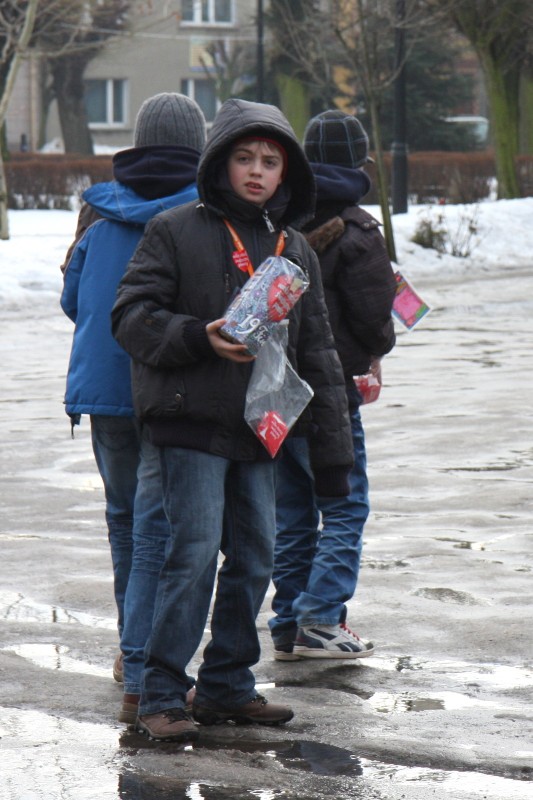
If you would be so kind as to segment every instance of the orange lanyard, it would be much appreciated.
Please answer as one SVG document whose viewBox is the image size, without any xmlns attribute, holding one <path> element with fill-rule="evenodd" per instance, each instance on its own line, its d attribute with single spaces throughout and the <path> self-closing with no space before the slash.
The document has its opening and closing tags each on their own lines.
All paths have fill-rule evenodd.
<svg viewBox="0 0 533 800">
<path fill-rule="evenodd" d="M 254 274 L 254 269 L 247 252 L 241 240 L 236 231 L 227 219 L 223 219 L 231 235 L 235 248 L 236 248 L 232 255 L 233 260 L 237 267 L 242 271 L 246 271 L 250 276 Z M 285 246 L 285 232 L 281 231 L 278 238 L 274 252 L 274 255 L 279 256 L 282 252 Z"/>
</svg>

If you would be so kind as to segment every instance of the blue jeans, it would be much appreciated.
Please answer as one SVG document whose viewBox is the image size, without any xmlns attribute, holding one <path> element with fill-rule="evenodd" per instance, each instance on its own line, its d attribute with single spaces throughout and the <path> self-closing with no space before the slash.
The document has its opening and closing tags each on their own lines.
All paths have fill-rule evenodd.
<svg viewBox="0 0 533 800">
<path fill-rule="evenodd" d="M 124 604 L 124 623 L 120 646 L 124 656 L 124 693 L 140 694 L 140 685 L 144 664 L 144 649 L 151 630 L 159 574 L 164 561 L 166 545 L 169 539 L 169 525 L 164 511 L 159 450 L 143 438 L 140 447 L 140 462 L 137 475 L 138 481 L 134 504 L 133 543 L 133 555 Z"/>
<path fill-rule="evenodd" d="M 151 627 L 159 572 L 164 560 L 165 546 L 169 537 L 169 526 L 164 512 L 159 457 L 159 450 L 142 438 L 138 422 L 130 417 L 91 415 L 91 428 L 93 448 L 98 468 L 103 481 L 106 501 L 106 516 L 114 576 L 114 591 L 118 614 L 118 627 L 124 659 L 124 692 L 140 694 L 140 681 L 144 663 L 144 649 Z"/>
<path fill-rule="evenodd" d="M 114 577 L 114 592 L 118 615 L 118 635 L 122 635 L 124 620 L 124 599 L 131 567 L 133 547 L 132 535 L 135 493 L 137 488 L 137 471 L 139 463 L 139 433 L 138 426 L 134 418 L 113 416 L 91 415 L 91 433 L 93 450 L 99 472 L 103 482 L 106 503 L 105 514 L 108 531 Z"/>
<path fill-rule="evenodd" d="M 270 462 L 237 462 L 203 452 L 174 447 L 160 449 L 165 511 L 170 524 L 170 538 L 158 586 L 152 631 L 147 644 L 139 713 L 145 715 L 185 705 L 185 695 L 190 683 L 185 670 L 200 644 L 208 616 L 217 570 L 218 556 L 220 549 L 225 557 L 218 573 L 217 589 L 211 616 L 211 640 L 203 652 L 203 662 L 198 673 L 196 701 L 201 705 L 233 707 L 249 702 L 255 695 L 255 681 L 251 668 L 260 659 L 260 647 L 255 622 L 271 578 L 275 532 L 275 510 L 274 465 Z"/>
<path fill-rule="evenodd" d="M 272 606 L 276 616 L 268 622 L 274 642 L 285 643 L 294 639 L 297 627 L 315 624 L 335 625 L 346 620 L 347 610 L 345 603 L 353 597 L 357 583 L 363 540 L 363 529 L 369 513 L 368 487 L 364 433 L 359 410 L 351 411 L 351 422 L 355 463 L 349 477 L 350 495 L 342 498 L 317 498 L 314 491 L 314 482 L 310 466 L 307 442 L 304 438 L 296 437 L 286 440 L 281 457 L 277 464 L 276 493 L 277 530 L 273 579 L 275 590 Z M 319 529 L 321 516 L 323 529 Z"/>
</svg>

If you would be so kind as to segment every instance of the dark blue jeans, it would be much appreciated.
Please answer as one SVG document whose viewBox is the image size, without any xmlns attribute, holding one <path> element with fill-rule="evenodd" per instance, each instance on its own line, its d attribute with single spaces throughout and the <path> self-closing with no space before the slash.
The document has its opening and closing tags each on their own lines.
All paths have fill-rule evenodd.
<svg viewBox="0 0 533 800">
<path fill-rule="evenodd" d="M 345 621 L 347 613 L 345 603 L 353 597 L 357 583 L 362 546 L 363 528 L 369 513 L 368 487 L 364 433 L 359 410 L 351 412 L 351 421 L 355 463 L 349 477 L 350 495 L 342 498 L 319 498 L 315 496 L 314 483 L 309 461 L 307 441 L 299 437 L 288 439 L 284 446 L 282 455 L 277 464 L 276 489 L 276 504 L 277 530 L 273 579 L 275 590 L 272 606 L 276 616 L 268 622 L 274 642 L 285 643 L 293 638 L 297 627 L 313 624 L 334 625 Z"/>
<path fill-rule="evenodd" d="M 170 526 L 170 538 L 158 586 L 152 631 L 147 644 L 139 712 L 144 715 L 184 705 L 186 692 L 191 683 L 185 671 L 200 644 L 207 621 L 217 570 L 219 551 L 223 554 L 211 616 L 211 639 L 203 652 L 203 662 L 198 673 L 196 701 L 203 705 L 235 706 L 249 702 L 255 695 L 255 680 L 251 668 L 260 659 L 260 647 L 255 622 L 271 578 L 275 532 L 275 513 L 274 468 L 272 462 L 236 462 L 200 451 L 172 447 L 160 449 L 165 510 Z"/>
<path fill-rule="evenodd" d="M 91 415 L 91 428 L 93 448 L 99 471 L 103 481 L 106 500 L 106 514 L 114 577 L 114 591 L 118 614 L 118 626 L 124 660 L 124 692 L 139 694 L 141 676 L 144 666 L 144 648 L 151 629 L 159 573 L 164 560 L 165 548 L 169 538 L 169 527 L 164 510 L 159 455 L 159 450 L 142 438 L 137 420 L 130 417 Z"/>
<path fill-rule="evenodd" d="M 121 649 L 124 655 L 124 693 L 140 694 L 141 677 L 144 667 L 144 649 L 151 630 L 159 574 L 164 561 L 166 545 L 169 539 L 169 525 L 164 511 L 159 450 L 143 438 L 140 446 L 141 457 L 137 475 L 138 481 L 134 504 L 133 543 L 133 552 L 130 572 L 124 602 L 124 624 L 121 639 Z"/>
<path fill-rule="evenodd" d="M 131 567 L 133 547 L 132 533 L 135 495 L 137 487 L 137 471 L 140 459 L 139 446 L 139 430 L 135 418 L 129 417 L 91 415 L 91 433 L 93 450 L 98 469 L 103 482 L 106 504 L 105 510 L 114 576 L 114 594 L 117 607 L 119 635 L 122 635 L 124 620 L 124 600 Z"/>
</svg>

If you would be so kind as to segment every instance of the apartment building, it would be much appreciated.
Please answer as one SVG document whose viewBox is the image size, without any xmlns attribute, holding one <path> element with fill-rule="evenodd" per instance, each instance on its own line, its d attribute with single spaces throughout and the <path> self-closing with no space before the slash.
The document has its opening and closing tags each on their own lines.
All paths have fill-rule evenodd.
<svg viewBox="0 0 533 800">
<path fill-rule="evenodd" d="M 216 46 L 218 67 L 224 71 L 226 58 L 230 63 L 237 51 L 253 50 L 256 39 L 256 2 L 252 0 L 138 0 L 134 3 L 127 35 L 111 38 L 85 71 L 86 103 L 95 152 L 131 147 L 133 127 L 137 111 L 144 99 L 158 92 L 177 91 L 188 95 L 199 103 L 208 121 L 212 120 L 219 104 L 215 82 L 217 71 L 211 49 Z M 38 57 L 32 56 L 22 63 L 7 116 L 7 140 L 9 149 L 38 150 L 44 140 L 49 149 L 61 149 L 61 131 L 56 108 L 53 102 L 45 121 L 41 119 L 41 70 Z"/>
</svg>

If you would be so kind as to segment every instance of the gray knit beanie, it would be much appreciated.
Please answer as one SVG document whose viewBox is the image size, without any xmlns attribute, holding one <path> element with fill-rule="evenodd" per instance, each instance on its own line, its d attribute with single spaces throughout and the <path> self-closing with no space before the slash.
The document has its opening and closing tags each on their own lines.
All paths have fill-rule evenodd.
<svg viewBox="0 0 533 800">
<path fill-rule="evenodd" d="M 182 94 L 174 93 L 160 93 L 144 101 L 140 108 L 136 118 L 134 134 L 134 147 L 161 145 L 185 145 L 201 152 L 205 144 L 206 132 L 206 125 L 204 116 L 198 104 L 193 100 Z"/>
<path fill-rule="evenodd" d="M 310 119 L 304 132 L 304 151 L 310 162 L 328 164 L 352 168 L 358 168 L 368 162 L 373 162 L 368 153 L 369 142 L 368 137 L 363 127 L 357 118 L 338 110 L 328 110 Z"/>
</svg>

